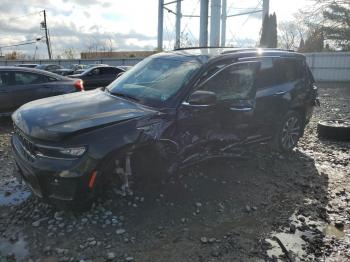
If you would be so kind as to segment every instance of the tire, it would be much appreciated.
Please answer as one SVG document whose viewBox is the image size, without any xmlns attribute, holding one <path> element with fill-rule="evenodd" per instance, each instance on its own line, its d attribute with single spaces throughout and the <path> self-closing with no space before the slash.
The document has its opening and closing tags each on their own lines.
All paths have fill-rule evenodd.
<svg viewBox="0 0 350 262">
<path fill-rule="evenodd" d="M 294 111 L 290 111 L 286 113 L 286 114 L 280 122 L 277 129 L 271 144 L 273 149 L 282 152 L 288 152 L 292 151 L 297 144 L 304 131 L 305 123 L 302 117 L 299 112 Z"/>
<path fill-rule="evenodd" d="M 328 120 L 320 121 L 317 126 L 317 128 L 318 136 L 322 138 L 326 138 L 343 141 L 350 141 L 350 120 L 335 119 L 333 120 Z"/>
</svg>

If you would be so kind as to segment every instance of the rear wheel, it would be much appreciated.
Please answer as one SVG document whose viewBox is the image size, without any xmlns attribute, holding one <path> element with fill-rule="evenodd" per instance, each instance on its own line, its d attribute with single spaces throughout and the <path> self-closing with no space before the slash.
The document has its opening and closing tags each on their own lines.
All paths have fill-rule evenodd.
<svg viewBox="0 0 350 262">
<path fill-rule="evenodd" d="M 272 142 L 272 147 L 276 150 L 284 152 L 288 152 L 292 150 L 297 144 L 300 138 L 303 133 L 304 125 L 303 119 L 299 113 L 295 111 L 289 111 L 283 118 L 279 125 L 276 133 Z"/>
</svg>

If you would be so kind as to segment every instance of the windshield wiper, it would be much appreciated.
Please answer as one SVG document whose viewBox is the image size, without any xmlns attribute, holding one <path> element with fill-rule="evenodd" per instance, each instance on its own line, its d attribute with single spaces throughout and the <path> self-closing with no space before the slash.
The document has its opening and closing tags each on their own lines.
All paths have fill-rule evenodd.
<svg viewBox="0 0 350 262">
<path fill-rule="evenodd" d="M 137 102 L 141 100 L 137 98 L 130 95 L 123 93 L 121 93 L 111 92 L 109 90 L 110 94 L 120 97 L 136 101 L 137 101 Z"/>
</svg>

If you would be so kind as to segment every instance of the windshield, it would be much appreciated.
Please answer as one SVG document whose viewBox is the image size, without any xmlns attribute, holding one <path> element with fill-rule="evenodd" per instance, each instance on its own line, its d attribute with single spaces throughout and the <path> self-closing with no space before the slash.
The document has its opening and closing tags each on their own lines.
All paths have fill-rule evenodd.
<svg viewBox="0 0 350 262">
<path fill-rule="evenodd" d="M 132 99 L 144 104 L 152 106 L 163 106 L 167 100 L 178 92 L 191 78 L 194 73 L 201 66 L 199 62 L 190 58 L 158 57 L 154 58 L 147 58 L 135 66 L 109 85 L 107 89 L 110 93 Z"/>
</svg>

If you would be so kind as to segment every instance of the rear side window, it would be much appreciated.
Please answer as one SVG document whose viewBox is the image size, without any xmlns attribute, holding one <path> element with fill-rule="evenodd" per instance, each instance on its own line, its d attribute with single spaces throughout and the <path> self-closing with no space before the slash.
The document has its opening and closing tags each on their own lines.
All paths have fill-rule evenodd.
<svg viewBox="0 0 350 262">
<path fill-rule="evenodd" d="M 261 60 L 261 67 L 257 75 L 257 88 L 261 89 L 296 81 L 305 78 L 305 70 L 303 61 L 299 59 L 283 58 L 267 58 Z"/>
<path fill-rule="evenodd" d="M 304 71 L 303 61 L 298 59 L 289 59 L 285 58 L 287 59 L 277 59 L 275 62 L 275 66 L 279 72 L 280 77 L 281 77 L 280 81 L 282 81 L 282 83 L 292 82 L 304 78 L 305 70 Z"/>
<path fill-rule="evenodd" d="M 1 72 L 0 73 L 0 89 L 3 86 L 7 86 L 12 84 L 13 82 L 13 72 L 9 72 L 3 71 Z"/>
<path fill-rule="evenodd" d="M 15 72 L 15 74 L 14 83 L 17 85 L 23 85 L 36 84 L 45 83 L 49 82 L 49 78 L 43 75 L 30 73 L 24 72 Z"/>
</svg>

